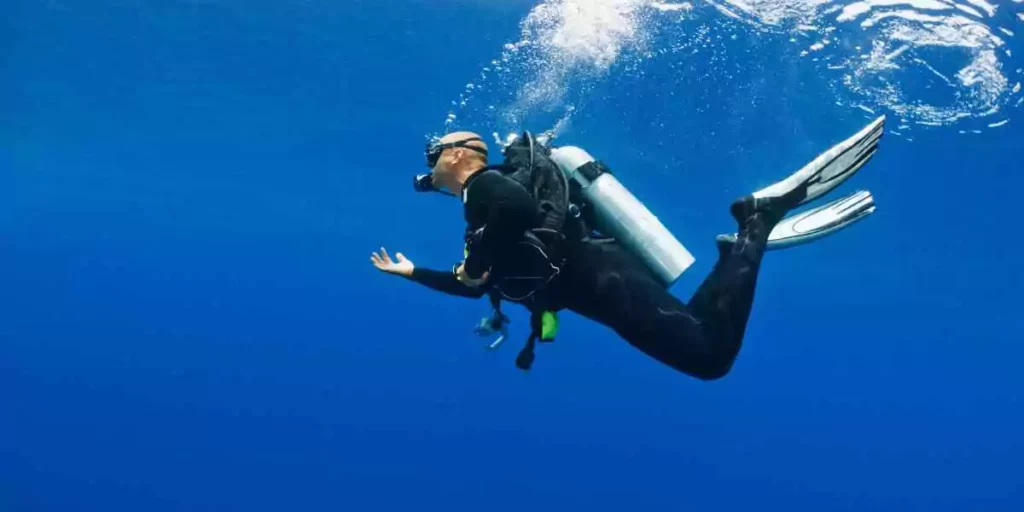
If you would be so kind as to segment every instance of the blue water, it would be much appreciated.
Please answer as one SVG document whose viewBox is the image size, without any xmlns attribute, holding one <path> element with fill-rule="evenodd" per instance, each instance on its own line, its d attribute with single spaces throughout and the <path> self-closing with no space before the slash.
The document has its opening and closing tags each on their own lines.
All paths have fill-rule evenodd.
<svg viewBox="0 0 1024 512">
<path fill-rule="evenodd" d="M 0 511 L 326 510 L 757 510 L 1018 511 L 1024 509 L 1024 388 L 1019 215 L 1021 122 L 962 136 L 954 126 L 917 130 L 912 140 L 888 135 L 878 156 L 840 191 L 870 188 L 880 210 L 864 222 L 819 243 L 767 256 L 743 352 L 729 377 L 702 383 L 657 364 L 603 328 L 567 313 L 558 342 L 542 347 L 528 376 L 513 368 L 517 345 L 489 354 L 469 330 L 487 304 L 442 296 L 374 270 L 368 255 L 383 244 L 424 266 L 447 268 L 460 256 L 461 213 L 458 201 L 412 194 L 409 176 L 421 170 L 424 135 L 441 129 L 452 99 L 517 31 L 532 2 L 324 1 L 12 1 L 0 22 Z M 723 43 L 717 64 L 697 56 L 599 80 L 562 142 L 591 148 L 684 242 L 698 259 L 672 291 L 687 298 L 715 261 L 714 235 L 732 227 L 725 207 L 733 197 L 768 184 L 866 124 L 874 116 L 836 101 L 818 71 L 787 58 L 784 38 L 743 32 Z M 524 315 L 515 310 L 514 337 L 525 335 Z M 714 71 L 731 55 L 728 77 Z"/>
</svg>

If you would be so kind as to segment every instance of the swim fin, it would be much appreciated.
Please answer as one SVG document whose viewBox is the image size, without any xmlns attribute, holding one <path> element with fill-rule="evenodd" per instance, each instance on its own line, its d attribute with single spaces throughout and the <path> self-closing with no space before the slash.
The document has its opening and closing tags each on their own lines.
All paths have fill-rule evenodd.
<svg viewBox="0 0 1024 512">
<path fill-rule="evenodd" d="M 755 199 L 783 197 L 796 193 L 806 194 L 793 206 L 798 206 L 812 201 L 828 193 L 856 173 L 875 153 L 884 131 L 885 115 L 876 119 L 857 133 L 822 153 L 795 173 L 783 180 L 758 191 L 753 194 Z"/>
<path fill-rule="evenodd" d="M 748 204 L 757 205 L 779 204 L 786 209 L 808 203 L 828 193 L 852 176 L 872 158 L 877 151 L 879 142 L 884 132 L 885 115 L 877 118 L 857 133 L 822 153 L 795 173 L 783 180 L 758 191 L 748 198 Z M 875 204 L 870 192 L 861 191 L 784 219 L 774 226 L 769 236 L 767 250 L 796 246 L 816 240 L 841 230 L 866 217 L 875 211 Z M 721 250 L 726 249 L 727 245 L 735 242 L 737 235 L 720 235 L 716 238 Z"/>
<path fill-rule="evenodd" d="M 818 240 L 848 227 L 874 213 L 876 207 L 872 194 L 867 191 L 859 191 L 850 195 L 784 219 L 775 226 L 769 236 L 766 250 L 774 250 L 792 247 Z M 736 243 L 737 234 L 720 235 L 715 239 L 720 245 Z"/>
</svg>

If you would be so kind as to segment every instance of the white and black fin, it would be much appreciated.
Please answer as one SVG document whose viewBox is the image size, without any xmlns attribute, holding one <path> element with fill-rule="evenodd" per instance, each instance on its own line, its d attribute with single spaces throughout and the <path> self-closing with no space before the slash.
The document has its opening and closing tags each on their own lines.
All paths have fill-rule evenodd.
<svg viewBox="0 0 1024 512">
<path fill-rule="evenodd" d="M 874 213 L 876 208 L 873 197 L 869 191 L 860 191 L 850 195 L 783 219 L 772 230 L 768 239 L 767 250 L 774 250 L 788 248 L 818 240 L 848 227 Z M 737 240 L 737 234 L 719 235 L 716 240 L 722 250 Z"/>
<path fill-rule="evenodd" d="M 780 198 L 793 194 L 802 196 L 794 207 L 814 200 L 828 193 L 856 173 L 875 153 L 884 131 L 885 116 L 883 114 L 857 133 L 822 153 L 795 173 L 783 180 L 754 193 L 755 199 L 770 198 Z"/>
<path fill-rule="evenodd" d="M 770 233 L 768 241 L 768 250 L 780 249 L 799 245 L 820 239 L 846 228 L 875 212 L 876 206 L 873 197 L 869 191 L 859 191 L 850 195 L 783 219 Z"/>
</svg>

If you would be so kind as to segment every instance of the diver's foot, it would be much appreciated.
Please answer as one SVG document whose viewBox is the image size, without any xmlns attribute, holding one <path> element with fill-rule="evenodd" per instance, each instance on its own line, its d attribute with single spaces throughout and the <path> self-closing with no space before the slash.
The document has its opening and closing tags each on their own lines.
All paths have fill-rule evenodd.
<svg viewBox="0 0 1024 512">
<path fill-rule="evenodd" d="M 782 195 L 774 196 L 757 197 L 753 195 L 744 196 L 735 200 L 730 207 L 730 212 L 742 230 L 753 217 L 757 216 L 770 230 L 784 218 L 788 212 L 799 205 L 807 196 L 808 185 L 804 184 L 794 188 Z"/>
<path fill-rule="evenodd" d="M 771 229 L 765 222 L 765 213 L 755 212 L 742 224 L 739 232 L 735 234 L 724 234 L 716 236 L 716 242 L 720 262 L 739 256 L 756 265 L 760 263 L 766 249 Z"/>
<path fill-rule="evenodd" d="M 737 240 L 738 236 L 735 234 L 723 234 L 716 236 L 716 244 L 719 255 L 719 259 L 726 257 L 731 251 Z"/>
</svg>

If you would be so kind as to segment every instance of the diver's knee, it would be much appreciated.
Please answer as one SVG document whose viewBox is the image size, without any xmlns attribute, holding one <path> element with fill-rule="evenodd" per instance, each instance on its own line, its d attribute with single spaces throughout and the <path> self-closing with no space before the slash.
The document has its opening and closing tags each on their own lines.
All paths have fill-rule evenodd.
<svg viewBox="0 0 1024 512">
<path fill-rule="evenodd" d="M 729 373 L 729 369 L 716 368 L 712 370 L 703 369 L 695 372 L 688 372 L 689 374 L 699 380 L 706 382 L 710 382 L 719 380 L 725 377 Z"/>
<path fill-rule="evenodd" d="M 734 358 L 716 358 L 703 361 L 698 365 L 683 371 L 700 380 L 708 382 L 720 380 L 730 373 L 734 362 Z"/>
</svg>

